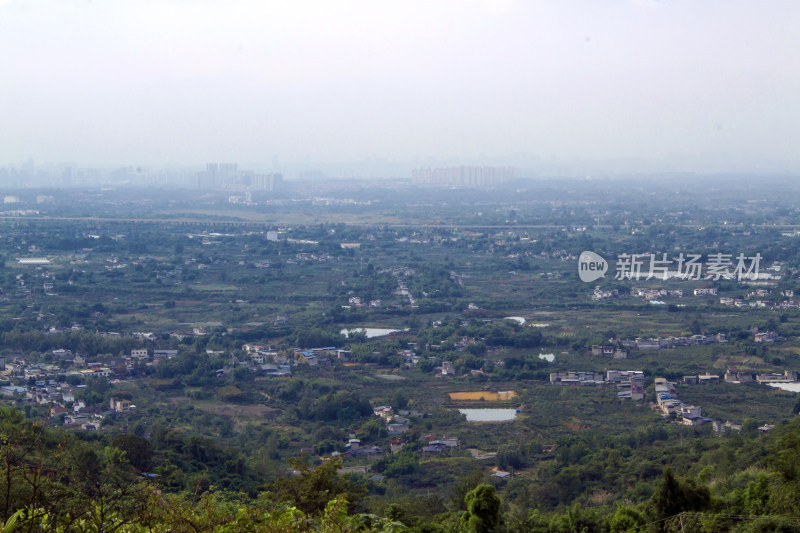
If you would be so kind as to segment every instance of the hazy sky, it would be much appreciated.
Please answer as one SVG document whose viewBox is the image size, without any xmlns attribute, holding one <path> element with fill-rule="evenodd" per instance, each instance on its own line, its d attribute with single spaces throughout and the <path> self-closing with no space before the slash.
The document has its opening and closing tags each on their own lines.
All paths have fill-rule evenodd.
<svg viewBox="0 0 800 533">
<path fill-rule="evenodd" d="M 19 162 L 31 156 L 38 162 L 72 161 L 81 164 L 196 164 L 208 161 L 270 162 L 275 154 L 283 161 L 327 162 L 379 157 L 416 163 L 427 157 L 498 160 L 631 158 L 733 161 L 731 169 L 780 164 L 800 172 L 800 1 L 684 0 L 393 0 L 270 1 L 266 0 L 0 0 L 0 164 Z"/>
</svg>

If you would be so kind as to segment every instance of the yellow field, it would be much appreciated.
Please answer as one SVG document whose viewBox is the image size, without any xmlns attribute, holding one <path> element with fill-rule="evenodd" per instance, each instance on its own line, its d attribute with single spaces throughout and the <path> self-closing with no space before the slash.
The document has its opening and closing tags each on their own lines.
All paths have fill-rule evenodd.
<svg viewBox="0 0 800 533">
<path fill-rule="evenodd" d="M 511 399 L 517 396 L 516 391 L 501 391 L 497 392 L 483 391 L 477 391 L 473 392 L 452 392 L 448 393 L 452 401 L 474 401 L 478 400 L 489 401 L 503 401 Z"/>
</svg>

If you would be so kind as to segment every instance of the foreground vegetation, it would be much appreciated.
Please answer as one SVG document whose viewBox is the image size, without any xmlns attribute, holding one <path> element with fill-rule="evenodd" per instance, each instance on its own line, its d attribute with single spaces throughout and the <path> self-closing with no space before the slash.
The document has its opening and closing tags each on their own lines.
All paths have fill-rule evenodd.
<svg viewBox="0 0 800 533">
<path fill-rule="evenodd" d="M 587 508 L 576 504 L 561 512 L 543 512 L 535 506 L 509 506 L 479 474 L 462 479 L 442 506 L 416 500 L 384 506 L 382 517 L 357 511 L 366 489 L 358 480 L 337 474 L 340 462 L 332 459 L 312 469 L 298 462 L 296 475 L 268 484 L 252 496 L 211 487 L 203 490 L 170 492 L 156 477 L 143 476 L 134 464 L 147 449 L 147 442 L 133 435 L 119 435 L 108 441 L 100 439 L 83 440 L 27 420 L 18 412 L 4 407 L 0 412 L 0 433 L 4 442 L 0 458 L 0 509 L 5 531 L 198 531 L 416 531 L 425 532 L 490 531 L 560 533 L 579 531 L 731 531 L 799 531 L 800 502 L 796 498 L 800 476 L 800 420 L 780 427 L 767 437 L 744 440 L 737 437 L 703 450 L 704 440 L 695 441 L 696 461 L 704 467 L 694 478 L 678 477 L 668 465 L 661 472 L 652 495 L 639 505 L 623 504 L 613 508 Z M 625 476 L 618 467 L 617 476 Z"/>
</svg>

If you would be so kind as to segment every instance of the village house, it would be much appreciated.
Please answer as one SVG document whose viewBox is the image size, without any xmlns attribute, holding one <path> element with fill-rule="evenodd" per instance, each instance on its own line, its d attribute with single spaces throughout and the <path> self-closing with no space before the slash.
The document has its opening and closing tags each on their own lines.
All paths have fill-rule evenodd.
<svg viewBox="0 0 800 533">
<path fill-rule="evenodd" d="M 724 381 L 732 383 L 748 383 L 754 381 L 754 376 L 752 370 L 743 369 L 729 368 L 726 372 L 724 377 Z"/>
<path fill-rule="evenodd" d="M 89 418 L 89 414 L 85 413 L 74 413 L 65 415 L 64 420 L 64 426 L 71 426 L 73 425 L 78 426 L 81 424 L 86 422 Z"/>
<path fill-rule="evenodd" d="M 315 366 L 319 363 L 319 359 L 317 355 L 312 351 L 296 351 L 295 354 L 296 361 L 300 364 L 306 364 L 310 366 Z"/>
<path fill-rule="evenodd" d="M 248 354 L 252 362 L 257 365 L 265 365 L 268 360 L 266 352 L 254 352 Z"/>
<path fill-rule="evenodd" d="M 758 332 L 754 333 L 754 341 L 758 343 L 774 342 L 779 340 L 779 336 L 774 331 L 769 331 L 767 332 Z"/>
<path fill-rule="evenodd" d="M 135 408 L 135 407 L 130 400 L 122 399 L 117 399 L 112 397 L 110 400 L 110 407 L 112 411 L 119 413 L 128 412 Z"/>
<path fill-rule="evenodd" d="M 716 382 L 720 381 L 720 375 L 714 375 L 707 373 L 703 374 L 697 376 L 699 384 L 704 384 L 709 383 Z"/>
<path fill-rule="evenodd" d="M 616 359 L 623 359 L 627 358 L 627 351 L 617 348 L 613 346 L 599 345 L 592 345 L 591 350 L 591 354 L 594 356 L 599 356 L 610 357 Z"/>
<path fill-rule="evenodd" d="M 145 360 L 149 359 L 149 356 L 148 351 L 145 347 L 145 349 L 132 349 L 131 352 L 131 358 L 134 359 L 140 360 Z"/>
<path fill-rule="evenodd" d="M 291 369 L 289 365 L 285 365 L 263 364 L 265 365 L 260 365 L 260 369 L 268 376 L 273 377 L 292 377 Z"/>
<path fill-rule="evenodd" d="M 386 421 L 390 420 L 394 415 L 392 407 L 388 406 L 379 406 L 373 408 L 373 412 L 375 416 L 379 416 Z"/>
<path fill-rule="evenodd" d="M 717 294 L 717 289 L 715 288 L 697 288 L 699 289 L 694 289 L 693 294 L 696 296 L 709 296 L 707 295 L 716 296 Z"/>
<path fill-rule="evenodd" d="M 636 401 L 644 400 L 645 394 L 645 377 L 643 371 L 625 371 L 607 370 L 605 379 L 606 383 L 614 385 L 618 391 L 618 399 L 623 400 L 628 399 Z"/>
<path fill-rule="evenodd" d="M 693 414 L 681 414 L 681 424 L 689 426 L 702 426 L 703 424 L 713 422 L 712 419 Z"/>
<path fill-rule="evenodd" d="M 566 371 L 568 372 L 558 372 L 550 374 L 550 383 L 560 385 L 603 385 L 605 382 L 603 374 L 598 372 Z"/>
<path fill-rule="evenodd" d="M 791 383 L 797 381 L 797 372 L 790 370 L 785 370 L 783 374 L 775 373 L 764 373 L 757 376 L 756 380 L 759 384 L 770 383 Z"/>
<path fill-rule="evenodd" d="M 641 339 L 637 338 L 635 341 L 636 343 L 636 347 L 640 350 L 657 350 L 662 347 L 658 339 Z"/>
<path fill-rule="evenodd" d="M 665 416 L 676 415 L 679 417 L 681 425 L 698 426 L 714 421 L 711 418 L 702 417 L 701 407 L 688 404 L 685 404 L 678 399 L 675 387 L 673 383 L 669 382 L 664 378 L 655 378 L 654 383 L 658 407 Z"/>
<path fill-rule="evenodd" d="M 395 416 L 390 423 L 387 424 L 388 435 L 397 435 L 408 432 L 410 428 L 410 420 L 399 416 Z"/>
<path fill-rule="evenodd" d="M 366 447 L 361 447 L 361 443 L 359 439 L 351 438 L 348 442 L 346 446 L 346 454 L 355 455 L 378 455 L 382 454 L 382 450 L 378 447 L 374 446 Z"/>
<path fill-rule="evenodd" d="M 49 411 L 49 415 L 51 418 L 55 418 L 59 416 L 59 415 L 63 415 L 66 416 L 68 412 L 67 409 L 62 406 L 61 406 L 56 405 L 51 407 Z"/>
<path fill-rule="evenodd" d="M 240 348 L 248 354 L 250 354 L 258 352 L 264 349 L 265 347 L 261 345 L 245 344 L 243 344 Z"/>
<path fill-rule="evenodd" d="M 432 435 L 427 435 L 421 438 L 427 443 L 421 450 L 425 453 L 440 453 L 449 449 L 454 448 L 459 446 L 458 439 L 445 437 L 439 439 Z"/>
<path fill-rule="evenodd" d="M 178 352 L 177 350 L 159 349 L 155 349 L 157 350 L 153 350 L 153 357 L 156 361 L 172 359 L 173 357 L 177 356 Z"/>
<path fill-rule="evenodd" d="M 4 386 L 0 387 L 0 395 L 12 398 L 25 395 L 27 393 L 27 389 L 24 387 L 16 386 L 10 385 L 12 386 Z"/>
<path fill-rule="evenodd" d="M 441 374 L 443 376 L 455 376 L 456 372 L 454 367 L 454 363 L 450 361 L 445 361 L 442 363 Z"/>
<path fill-rule="evenodd" d="M 724 424 L 715 420 L 713 423 L 714 433 L 719 434 L 728 433 L 734 431 L 741 431 L 741 425 L 731 423 L 730 421 L 726 421 Z"/>
</svg>

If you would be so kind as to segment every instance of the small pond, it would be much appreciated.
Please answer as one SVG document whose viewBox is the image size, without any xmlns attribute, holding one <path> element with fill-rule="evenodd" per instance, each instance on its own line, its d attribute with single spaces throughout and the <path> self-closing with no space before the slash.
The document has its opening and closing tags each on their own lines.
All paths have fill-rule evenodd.
<svg viewBox="0 0 800 533">
<path fill-rule="evenodd" d="M 348 337 L 351 332 L 355 333 L 359 333 L 361 332 L 365 333 L 367 338 L 373 338 L 388 335 L 402 330 L 395 329 L 379 328 L 373 328 L 365 327 L 367 328 L 363 328 L 341 329 L 340 334 Z"/>
<path fill-rule="evenodd" d="M 800 382 L 793 382 L 791 383 L 768 383 L 768 385 L 783 390 L 793 392 L 800 392 Z"/>
<path fill-rule="evenodd" d="M 511 421 L 516 418 L 518 413 L 516 409 L 488 409 L 458 409 L 458 411 L 466 416 L 468 422 L 498 422 Z"/>
</svg>

